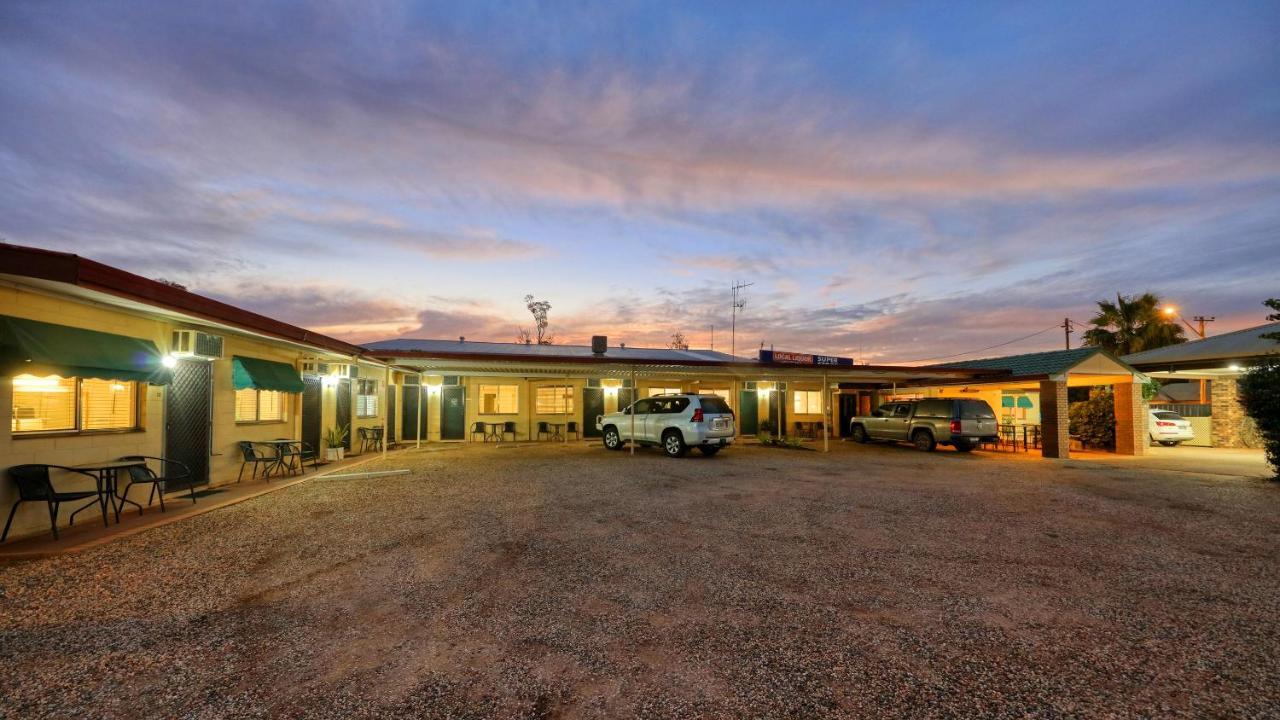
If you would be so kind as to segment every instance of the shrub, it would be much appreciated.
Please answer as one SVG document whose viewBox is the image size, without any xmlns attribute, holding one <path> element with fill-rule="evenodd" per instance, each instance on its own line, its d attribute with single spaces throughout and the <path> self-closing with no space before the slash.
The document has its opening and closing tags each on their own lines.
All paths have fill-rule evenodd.
<svg viewBox="0 0 1280 720">
<path fill-rule="evenodd" d="M 1263 441 L 1267 459 L 1276 475 L 1275 479 L 1280 480 L 1280 357 L 1269 356 L 1256 362 L 1238 381 L 1238 398 L 1247 415 L 1252 418 Z"/>
<path fill-rule="evenodd" d="M 773 422 L 767 419 L 760 422 L 758 428 L 758 432 L 761 434 L 771 434 L 774 430 Z"/>
<path fill-rule="evenodd" d="M 1069 409 L 1069 433 L 1080 437 L 1086 446 L 1113 449 L 1115 445 L 1115 429 L 1114 398 L 1110 390 L 1099 390 L 1088 400 L 1072 404 Z"/>
</svg>

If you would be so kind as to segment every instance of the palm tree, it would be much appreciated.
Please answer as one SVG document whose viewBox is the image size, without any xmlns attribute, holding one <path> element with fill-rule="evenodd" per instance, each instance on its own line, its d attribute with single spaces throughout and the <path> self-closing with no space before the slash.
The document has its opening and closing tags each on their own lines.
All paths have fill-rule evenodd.
<svg viewBox="0 0 1280 720">
<path fill-rule="evenodd" d="M 1101 347 L 1119 356 L 1185 342 L 1182 328 L 1159 312 L 1160 299 L 1152 293 L 1125 297 L 1117 292 L 1116 302 L 1098 301 L 1099 312 L 1090 321 L 1094 327 L 1086 331 L 1083 336 L 1085 345 Z"/>
</svg>

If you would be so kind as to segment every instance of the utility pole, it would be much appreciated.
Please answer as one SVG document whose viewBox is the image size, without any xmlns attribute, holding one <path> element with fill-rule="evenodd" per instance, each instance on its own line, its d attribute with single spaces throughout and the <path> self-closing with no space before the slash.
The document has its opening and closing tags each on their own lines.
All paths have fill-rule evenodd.
<svg viewBox="0 0 1280 720">
<path fill-rule="evenodd" d="M 1204 339 L 1206 336 L 1206 330 L 1205 326 L 1206 322 L 1210 322 L 1216 320 L 1216 316 L 1193 316 L 1192 320 L 1197 322 L 1199 328 L 1195 330 L 1200 339 Z"/>
<path fill-rule="evenodd" d="M 1065 349 L 1071 350 L 1070 337 L 1073 331 L 1072 327 L 1073 327 L 1072 321 L 1068 318 L 1064 318 L 1062 326 L 1064 330 Z"/>
<path fill-rule="evenodd" d="M 752 283 L 739 283 L 735 282 L 732 286 L 732 309 L 731 332 L 731 355 L 736 356 L 736 314 L 739 309 L 743 308 L 745 304 L 745 300 L 741 300 L 739 296 L 740 291 L 754 284 Z"/>
<path fill-rule="evenodd" d="M 710 350 L 714 351 L 714 323 L 710 327 Z"/>
</svg>

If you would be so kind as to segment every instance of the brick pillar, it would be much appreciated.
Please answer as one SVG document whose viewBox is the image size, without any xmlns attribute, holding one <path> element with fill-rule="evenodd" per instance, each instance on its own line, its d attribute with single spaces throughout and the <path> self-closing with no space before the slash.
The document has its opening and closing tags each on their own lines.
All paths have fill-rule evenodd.
<svg viewBox="0 0 1280 720">
<path fill-rule="evenodd" d="M 1041 412 L 1042 434 L 1042 456 L 1048 458 L 1068 458 L 1069 454 L 1067 383 L 1065 379 L 1041 381 L 1039 395 Z"/>
<path fill-rule="evenodd" d="M 1245 413 L 1238 400 L 1237 382 L 1235 378 L 1214 378 L 1211 382 L 1211 444 L 1215 447 L 1242 447 L 1241 434 L 1245 419 Z"/>
<path fill-rule="evenodd" d="M 1148 447 L 1148 430 L 1147 425 L 1148 411 L 1147 404 L 1142 395 L 1142 385 L 1132 382 L 1112 384 L 1114 403 L 1116 455 L 1145 455 Z"/>
</svg>

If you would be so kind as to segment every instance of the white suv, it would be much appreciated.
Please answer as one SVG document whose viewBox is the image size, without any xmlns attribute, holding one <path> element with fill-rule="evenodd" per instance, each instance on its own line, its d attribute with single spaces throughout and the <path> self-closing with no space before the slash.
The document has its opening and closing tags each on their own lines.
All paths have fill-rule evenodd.
<svg viewBox="0 0 1280 720">
<path fill-rule="evenodd" d="M 611 450 L 621 450 L 627 441 L 634 441 L 641 445 L 659 445 L 669 457 L 680 457 L 685 455 L 690 447 L 697 447 L 704 455 L 711 456 L 734 442 L 735 434 L 734 414 L 724 399 L 714 395 L 682 394 L 664 394 L 640 400 L 617 412 L 598 416 L 596 426 L 602 433 L 604 446 Z"/>
</svg>

